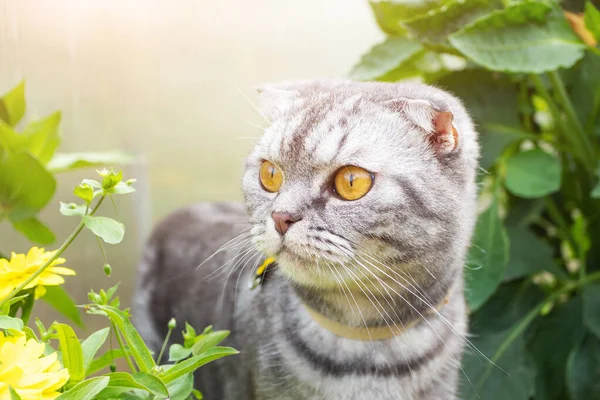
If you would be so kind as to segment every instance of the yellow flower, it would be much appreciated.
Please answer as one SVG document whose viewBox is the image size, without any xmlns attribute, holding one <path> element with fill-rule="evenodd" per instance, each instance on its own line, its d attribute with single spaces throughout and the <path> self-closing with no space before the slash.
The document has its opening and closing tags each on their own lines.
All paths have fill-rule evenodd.
<svg viewBox="0 0 600 400">
<path fill-rule="evenodd" d="M 12 253 L 10 261 L 6 259 L 0 259 L 0 300 L 6 298 L 10 292 L 30 277 L 34 272 L 54 255 L 56 251 L 45 252 L 43 248 L 33 247 L 29 251 L 27 255 Z M 52 286 L 64 283 L 64 278 L 60 275 L 76 275 L 73 270 L 58 266 L 65 263 L 65 258 L 56 258 L 46 270 L 23 288 L 28 289 L 35 288 L 35 298 L 37 299 L 43 296 L 46 291 L 45 286 Z"/>
<path fill-rule="evenodd" d="M 22 332 L 11 330 L 13 336 L 9 336 L 0 331 L 0 400 L 10 400 L 9 385 L 17 392 L 23 400 L 53 400 L 61 394 L 57 391 L 69 380 L 68 370 L 63 368 L 57 358 L 57 352 L 44 356 L 45 344 L 37 342 L 34 338 L 28 340 Z"/>
</svg>

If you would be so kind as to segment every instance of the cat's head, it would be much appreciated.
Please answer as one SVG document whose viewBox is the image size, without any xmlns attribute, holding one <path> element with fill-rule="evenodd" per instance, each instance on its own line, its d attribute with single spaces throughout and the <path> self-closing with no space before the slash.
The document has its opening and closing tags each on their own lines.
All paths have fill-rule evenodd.
<svg viewBox="0 0 600 400">
<path fill-rule="evenodd" d="M 313 286 L 331 286 L 341 279 L 363 277 L 363 267 L 378 275 L 390 266 L 407 269 L 415 275 L 428 273 L 434 276 L 444 269 L 459 268 L 468 245 L 475 217 L 475 176 L 479 149 L 473 124 L 459 100 L 443 91 L 426 85 L 411 84 L 364 83 L 321 80 L 268 86 L 260 90 L 261 111 L 271 123 L 247 160 L 243 183 L 246 206 L 254 227 L 256 247 L 267 255 L 276 257 L 283 272 L 297 283 Z"/>
</svg>

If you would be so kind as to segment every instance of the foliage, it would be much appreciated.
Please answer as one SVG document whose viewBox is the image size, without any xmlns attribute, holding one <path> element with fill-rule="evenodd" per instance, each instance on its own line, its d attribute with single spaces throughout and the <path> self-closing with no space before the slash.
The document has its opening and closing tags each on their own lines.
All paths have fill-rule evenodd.
<svg viewBox="0 0 600 400">
<path fill-rule="evenodd" d="M 104 317 L 108 326 L 80 340 L 71 325 L 57 322 L 46 328 L 39 319 L 35 319 L 36 333 L 28 325 L 37 298 L 45 300 L 73 323 L 82 326 L 79 308 L 60 285 L 64 282 L 63 276 L 74 275 L 75 271 L 61 266 L 67 262 L 61 256 L 85 228 L 95 234 L 104 256 L 104 272 L 110 277 L 111 270 L 101 243 L 119 244 L 125 236 L 125 225 L 112 218 L 96 214 L 105 199 L 134 192 L 134 179 L 124 180 L 121 172 L 101 169 L 97 180 L 83 179 L 73 192 L 78 202 L 60 203 L 59 213 L 79 220 L 77 227 L 58 249 L 50 251 L 34 247 L 26 254 L 12 254 L 10 260 L 0 257 L 0 398 L 31 400 L 40 398 L 49 399 L 177 399 L 202 398 L 201 393 L 193 388 L 193 372 L 209 362 L 238 353 L 233 348 L 218 346 L 229 334 L 225 331 L 214 331 L 209 326 L 199 335 L 187 323 L 183 343 L 170 345 L 168 362 L 160 362 L 176 324 L 173 319 L 168 326 L 168 335 L 156 359 L 130 320 L 130 310 L 121 308 L 116 286 L 88 294 L 90 303 L 82 307 L 86 312 Z M 15 126 L 25 114 L 24 87 L 23 82 L 0 99 L 0 221 L 5 218 L 31 241 L 45 243 L 54 241 L 54 235 L 36 216 L 51 201 L 56 185 L 53 173 L 108 163 L 119 163 L 129 159 L 118 153 L 94 153 L 54 154 L 60 140 L 57 130 L 61 115 L 57 113 L 29 124 L 20 134 L 15 131 Z M 128 371 L 115 371 L 117 359 L 125 360 Z M 106 353 L 98 354 L 107 341 L 111 347 Z M 119 345 L 113 348 L 113 336 Z"/>
<path fill-rule="evenodd" d="M 29 123 L 19 132 L 16 127 L 24 117 L 26 109 L 25 94 L 25 83 L 22 81 L 0 99 L 0 223 L 5 219 L 9 220 L 15 229 L 20 232 L 32 242 L 42 244 L 51 244 L 56 240 L 52 230 L 38 219 L 37 214 L 52 200 L 56 187 L 55 174 L 84 167 L 126 163 L 132 160 L 130 156 L 121 152 L 101 153 L 56 153 L 61 141 L 59 126 L 61 119 L 61 112 L 55 112 L 47 116 Z"/>
<path fill-rule="evenodd" d="M 471 309 L 471 342 L 490 359 L 468 353 L 465 357 L 461 399 L 586 399 L 599 397 L 597 378 L 600 367 L 600 220 L 600 50 L 600 11 L 590 2 L 569 1 L 567 13 L 555 0 L 442 0 L 371 2 L 378 25 L 389 36 L 364 56 L 351 72 L 355 79 L 391 81 L 413 78 L 447 89 L 463 100 L 477 124 L 482 148 L 480 182 L 482 205 L 487 205 L 479 218 L 466 268 L 466 297 Z"/>
</svg>

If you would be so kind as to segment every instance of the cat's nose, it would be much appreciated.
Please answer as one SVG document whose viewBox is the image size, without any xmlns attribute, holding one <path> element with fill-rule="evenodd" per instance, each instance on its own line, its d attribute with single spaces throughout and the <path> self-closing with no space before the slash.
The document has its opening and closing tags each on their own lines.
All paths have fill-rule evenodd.
<svg viewBox="0 0 600 400">
<path fill-rule="evenodd" d="M 271 214 L 275 223 L 275 227 L 278 232 L 282 235 L 284 235 L 292 224 L 302 219 L 291 214 L 286 212 L 275 212 Z"/>
</svg>

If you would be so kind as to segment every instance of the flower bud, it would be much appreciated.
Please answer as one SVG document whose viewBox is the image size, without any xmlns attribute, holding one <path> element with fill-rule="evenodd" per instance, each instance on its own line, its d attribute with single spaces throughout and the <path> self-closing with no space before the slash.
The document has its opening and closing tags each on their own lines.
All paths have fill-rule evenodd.
<svg viewBox="0 0 600 400">
<path fill-rule="evenodd" d="M 168 323 L 168 328 L 172 330 L 173 329 L 175 329 L 176 325 L 176 320 L 175 318 L 171 318 L 171 319 Z"/>
<path fill-rule="evenodd" d="M 103 268 L 106 276 L 109 277 L 111 276 L 112 270 L 111 266 L 108 264 L 104 264 Z"/>
</svg>

